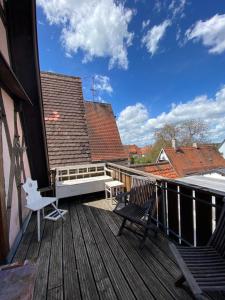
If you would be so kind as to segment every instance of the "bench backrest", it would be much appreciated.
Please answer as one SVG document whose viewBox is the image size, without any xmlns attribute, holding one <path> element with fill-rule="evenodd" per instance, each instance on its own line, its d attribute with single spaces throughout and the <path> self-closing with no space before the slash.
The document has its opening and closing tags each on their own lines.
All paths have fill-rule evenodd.
<svg viewBox="0 0 225 300">
<path fill-rule="evenodd" d="M 225 204 L 224 204 L 215 230 L 210 239 L 208 245 L 212 247 L 217 250 L 218 253 L 223 257 L 225 257 Z"/>
<path fill-rule="evenodd" d="M 63 181 L 76 179 L 94 177 L 107 175 L 107 169 L 105 163 L 99 163 L 95 164 L 90 164 L 76 165 L 72 166 L 58 167 L 55 169 L 56 173 L 56 181 Z"/>
</svg>

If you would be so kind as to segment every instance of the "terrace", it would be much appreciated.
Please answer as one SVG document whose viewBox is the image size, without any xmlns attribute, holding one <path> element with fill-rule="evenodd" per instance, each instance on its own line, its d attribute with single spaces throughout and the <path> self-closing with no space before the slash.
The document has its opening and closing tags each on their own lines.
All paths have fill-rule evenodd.
<svg viewBox="0 0 225 300">
<path fill-rule="evenodd" d="M 37 260 L 39 264 L 37 278 L 34 291 L 34 299 L 154 299 L 193 299 L 188 286 L 178 288 L 174 286 L 175 279 L 180 275 L 180 271 L 168 246 L 170 241 L 194 246 L 206 244 L 215 227 L 221 210 L 223 194 L 209 189 L 201 189 L 189 185 L 179 184 L 174 181 L 157 178 L 157 183 L 164 186 L 164 194 L 162 202 L 158 204 L 154 220 L 161 231 L 157 238 L 150 235 L 143 250 L 139 250 L 139 237 L 125 230 L 122 236 L 117 236 L 118 230 L 122 220 L 112 212 L 114 206 L 110 200 L 106 201 L 101 193 L 79 196 L 69 199 L 61 200 L 60 207 L 68 209 L 68 214 L 65 221 L 52 222 L 47 220 L 42 223 L 42 238 L 40 243 L 37 242 L 36 229 L 36 217 L 32 216 L 13 259 L 15 261 L 28 259 Z M 132 176 L 150 176 L 150 174 L 114 164 L 108 163 L 107 168 L 113 170 L 113 178 L 123 182 L 127 190 L 130 190 Z M 225 299 L 225 295 L 219 292 L 206 295 L 210 299 Z"/>
</svg>

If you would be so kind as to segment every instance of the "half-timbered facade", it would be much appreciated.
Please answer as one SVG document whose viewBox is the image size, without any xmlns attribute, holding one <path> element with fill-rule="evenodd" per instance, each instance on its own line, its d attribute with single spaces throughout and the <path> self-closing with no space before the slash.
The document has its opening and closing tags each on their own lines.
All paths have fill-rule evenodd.
<svg viewBox="0 0 225 300">
<path fill-rule="evenodd" d="M 25 180 L 27 176 L 38 180 L 39 188 L 48 185 L 48 166 L 47 153 L 45 145 L 45 135 L 42 111 L 37 44 L 36 28 L 35 5 L 35 1 L 7 1 L 1 0 L 0 3 L 0 261 L 5 260 L 10 254 L 16 246 L 21 236 L 27 220 L 29 216 L 29 212 L 25 207 L 25 196 L 20 187 Z"/>
</svg>

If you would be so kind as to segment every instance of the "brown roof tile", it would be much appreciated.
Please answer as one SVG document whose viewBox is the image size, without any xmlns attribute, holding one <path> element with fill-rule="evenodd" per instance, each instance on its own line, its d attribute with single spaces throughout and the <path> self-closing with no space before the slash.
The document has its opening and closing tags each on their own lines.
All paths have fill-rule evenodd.
<svg viewBox="0 0 225 300">
<path fill-rule="evenodd" d="M 41 72 L 41 79 L 44 109 L 45 121 L 46 126 L 47 140 L 49 159 L 51 168 L 58 166 L 62 166 L 90 162 L 91 160 L 89 141 L 85 116 L 85 110 L 83 98 L 81 82 L 80 78 L 51 73 Z"/>
<path fill-rule="evenodd" d="M 123 159 L 127 158 L 122 145 L 119 133 L 111 105 L 109 104 L 94 102 L 86 102 L 85 103 L 87 123 L 90 142 L 91 154 L 92 161 L 110 161 Z"/>
<path fill-rule="evenodd" d="M 154 175 L 160 176 L 168 178 L 173 178 L 171 179 L 177 178 L 179 177 L 175 170 L 174 169 L 170 164 L 169 162 L 164 162 L 160 163 L 152 164 L 141 166 L 135 166 L 136 169 L 149 173 L 153 174 Z"/>
<path fill-rule="evenodd" d="M 125 151 L 128 157 L 129 156 L 135 155 L 139 155 L 141 154 L 141 150 L 137 145 L 133 144 L 129 145 L 125 145 L 123 146 Z"/>
<path fill-rule="evenodd" d="M 180 147 L 175 150 L 175 149 L 171 147 L 169 148 L 165 148 L 164 150 L 171 164 L 175 170 L 177 174 L 181 177 L 196 173 L 204 172 L 213 169 L 221 167 L 225 167 L 225 161 L 221 155 L 215 147 L 211 145 L 199 145 L 198 148 L 190 146 L 191 147 Z"/>
</svg>

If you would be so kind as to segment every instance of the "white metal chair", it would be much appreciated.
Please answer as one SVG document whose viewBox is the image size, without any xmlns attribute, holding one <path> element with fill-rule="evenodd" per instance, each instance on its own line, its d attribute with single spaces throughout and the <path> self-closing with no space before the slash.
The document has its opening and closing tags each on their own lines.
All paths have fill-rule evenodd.
<svg viewBox="0 0 225 300">
<path fill-rule="evenodd" d="M 22 186 L 27 195 L 26 198 L 27 202 L 26 207 L 33 211 L 37 211 L 37 227 L 38 241 L 40 241 L 40 210 L 42 210 L 44 220 L 45 219 L 56 221 L 60 218 L 64 219 L 63 215 L 68 212 L 67 211 L 67 210 L 58 209 L 58 198 L 54 197 L 42 197 L 39 191 L 38 190 L 37 181 L 32 180 L 31 178 L 27 178 L 26 182 Z M 52 205 L 54 209 L 54 210 L 49 213 L 49 214 L 45 216 L 44 212 L 44 208 L 48 206 L 48 205 Z"/>
</svg>

